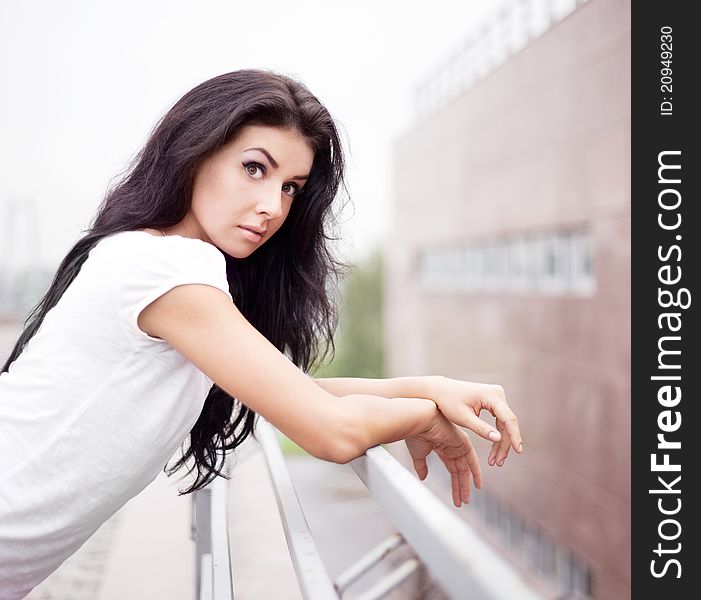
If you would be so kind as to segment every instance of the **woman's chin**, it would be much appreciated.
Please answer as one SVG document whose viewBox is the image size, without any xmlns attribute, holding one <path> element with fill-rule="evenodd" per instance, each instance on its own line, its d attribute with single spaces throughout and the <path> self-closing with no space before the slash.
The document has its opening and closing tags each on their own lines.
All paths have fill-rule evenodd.
<svg viewBox="0 0 701 600">
<path fill-rule="evenodd" d="M 244 259 L 248 257 L 253 254 L 258 247 L 251 248 L 249 247 L 241 247 L 240 245 L 230 244 L 215 244 L 219 250 L 223 252 L 229 256 L 233 258 L 240 259 Z"/>
</svg>

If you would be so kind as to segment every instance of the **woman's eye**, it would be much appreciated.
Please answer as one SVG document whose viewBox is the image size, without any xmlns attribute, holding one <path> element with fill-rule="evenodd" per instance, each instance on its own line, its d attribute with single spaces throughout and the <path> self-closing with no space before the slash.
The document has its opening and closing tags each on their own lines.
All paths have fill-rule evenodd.
<svg viewBox="0 0 701 600">
<path fill-rule="evenodd" d="M 243 165 L 248 174 L 254 177 L 256 173 L 259 169 L 263 174 L 265 170 L 263 166 L 258 163 L 252 162 L 247 163 L 243 163 Z"/>
<path fill-rule="evenodd" d="M 249 162 L 247 163 L 242 163 L 247 173 L 255 179 L 260 179 L 265 172 L 265 167 L 259 163 L 255 162 Z M 293 196 L 300 192 L 300 186 L 294 183 L 287 183 L 283 185 L 283 189 L 288 195 Z M 260 176 L 255 176 L 260 172 Z"/>
<path fill-rule="evenodd" d="M 300 187 L 293 183 L 286 183 L 288 184 L 284 184 L 283 189 L 288 188 L 288 190 L 291 190 L 291 193 L 287 192 L 289 195 L 293 196 L 300 192 Z"/>
</svg>

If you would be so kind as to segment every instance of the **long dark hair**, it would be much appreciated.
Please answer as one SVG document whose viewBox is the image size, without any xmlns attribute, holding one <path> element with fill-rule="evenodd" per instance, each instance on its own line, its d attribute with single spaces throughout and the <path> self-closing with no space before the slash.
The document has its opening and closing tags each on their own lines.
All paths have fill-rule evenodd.
<svg viewBox="0 0 701 600">
<path fill-rule="evenodd" d="M 189 211 L 194 174 L 201 162 L 236 136 L 242 126 L 254 124 L 290 128 L 300 133 L 313 147 L 314 157 L 310 177 L 293 202 L 287 219 L 273 237 L 244 260 L 225 255 L 230 292 L 241 313 L 276 347 L 304 371 L 334 351 L 333 338 L 337 317 L 333 295 L 337 279 L 347 266 L 335 259 L 329 246 L 337 213 L 332 204 L 341 186 L 345 191 L 343 149 L 335 123 L 325 107 L 301 82 L 271 71 L 246 69 L 214 77 L 189 91 L 165 114 L 129 168 L 105 196 L 90 227 L 63 259 L 45 296 L 27 318 L 24 329 L 2 371 L 6 371 L 39 328 L 48 311 L 56 304 L 80 270 L 90 251 L 103 237 L 119 232 L 149 228 L 162 229 L 179 223 Z M 196 479 L 181 495 L 196 491 L 223 473 L 225 454 L 239 445 L 254 431 L 255 413 L 214 384 L 179 460 L 164 470 L 170 475 L 185 465 L 190 458 L 195 458 L 185 474 L 198 470 Z"/>
</svg>

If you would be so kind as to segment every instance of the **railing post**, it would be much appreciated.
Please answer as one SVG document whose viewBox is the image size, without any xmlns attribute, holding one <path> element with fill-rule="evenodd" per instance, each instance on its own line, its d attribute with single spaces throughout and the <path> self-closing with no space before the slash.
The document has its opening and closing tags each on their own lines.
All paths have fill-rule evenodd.
<svg viewBox="0 0 701 600">
<path fill-rule="evenodd" d="M 218 477 L 207 486 L 193 493 L 191 520 L 191 537 L 195 542 L 196 600 L 233 600 L 233 587 L 229 546 L 227 508 L 227 482 L 223 477 Z"/>
<path fill-rule="evenodd" d="M 211 555 L 211 490 L 207 488 L 203 488 L 194 492 L 191 503 L 191 537 L 195 542 L 196 600 L 203 600 L 201 596 L 202 578 L 210 576 L 205 569 L 204 574 L 202 564 L 204 555 Z"/>
<path fill-rule="evenodd" d="M 218 600 L 234 600 L 233 584 L 228 531 L 228 480 L 222 477 L 217 477 L 209 486 L 211 490 L 210 500 L 211 504 L 210 517 L 211 531 L 210 538 L 212 562 L 212 577 L 213 599 Z"/>
</svg>

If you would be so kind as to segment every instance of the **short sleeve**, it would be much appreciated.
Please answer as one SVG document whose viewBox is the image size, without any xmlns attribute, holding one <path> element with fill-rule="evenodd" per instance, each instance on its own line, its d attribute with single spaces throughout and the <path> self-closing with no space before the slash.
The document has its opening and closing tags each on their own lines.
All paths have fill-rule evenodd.
<svg viewBox="0 0 701 600">
<path fill-rule="evenodd" d="M 148 335 L 139 328 L 137 321 L 141 311 L 158 298 L 175 287 L 187 284 L 204 284 L 220 289 L 231 299 L 226 274 L 226 263 L 223 254 L 214 246 L 203 241 L 179 236 L 156 237 L 144 232 L 126 232 L 113 237 L 121 237 L 105 244 L 104 251 L 118 254 L 118 267 L 115 274 L 116 279 L 110 287 L 116 286 L 115 295 L 119 320 L 126 332 L 139 338 L 161 342 L 163 341 Z"/>
</svg>

